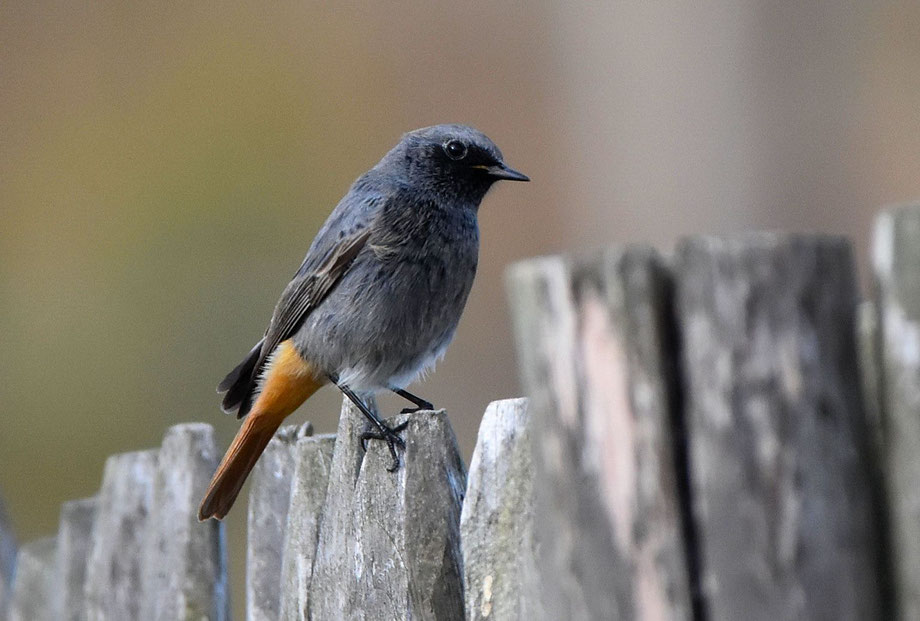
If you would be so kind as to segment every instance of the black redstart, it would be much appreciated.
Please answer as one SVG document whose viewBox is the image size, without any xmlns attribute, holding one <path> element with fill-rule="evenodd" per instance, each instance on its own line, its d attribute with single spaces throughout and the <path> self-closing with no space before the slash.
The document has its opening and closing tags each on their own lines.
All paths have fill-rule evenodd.
<svg viewBox="0 0 920 621">
<path fill-rule="evenodd" d="M 393 459 L 392 471 L 400 466 L 396 446 L 404 446 L 399 427 L 390 429 L 369 405 L 369 397 L 381 391 L 393 391 L 413 403 L 417 409 L 432 409 L 432 404 L 404 390 L 406 386 L 441 357 L 453 336 L 476 273 L 479 239 L 477 212 L 482 199 L 496 180 L 529 181 L 526 176 L 506 166 L 499 148 L 481 132 L 464 125 L 439 125 L 409 132 L 377 165 L 356 180 L 315 237 L 300 268 L 283 292 L 263 337 L 219 385 L 223 410 L 247 417 L 215 473 L 199 509 L 199 519 L 223 518 L 232 506 L 246 477 L 283 420 L 328 381 L 334 383 L 361 411 L 374 427 L 361 438 L 386 440 Z"/>
</svg>

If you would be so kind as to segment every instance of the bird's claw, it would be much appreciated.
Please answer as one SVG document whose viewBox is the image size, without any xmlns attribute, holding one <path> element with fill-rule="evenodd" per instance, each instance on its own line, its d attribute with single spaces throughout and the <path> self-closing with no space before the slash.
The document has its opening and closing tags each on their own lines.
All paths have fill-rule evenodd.
<svg viewBox="0 0 920 621">
<path fill-rule="evenodd" d="M 415 405 L 417 407 L 406 407 L 401 410 L 401 414 L 412 414 L 416 413 L 420 411 L 431 411 L 435 409 L 432 403 L 424 401 Z"/>
<path fill-rule="evenodd" d="M 408 427 L 409 420 L 393 428 L 380 424 L 375 431 L 365 431 L 360 437 L 361 445 L 364 451 L 367 451 L 367 440 L 382 440 L 386 442 L 393 460 L 392 465 L 386 469 L 389 472 L 395 472 L 399 467 L 401 463 L 396 447 L 405 450 L 405 442 L 398 434 Z"/>
</svg>

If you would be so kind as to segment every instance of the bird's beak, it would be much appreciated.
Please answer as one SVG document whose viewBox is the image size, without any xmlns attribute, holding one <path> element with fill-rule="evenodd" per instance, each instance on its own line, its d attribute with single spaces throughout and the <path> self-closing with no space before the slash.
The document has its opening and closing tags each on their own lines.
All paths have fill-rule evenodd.
<svg viewBox="0 0 920 621">
<path fill-rule="evenodd" d="M 529 177 L 507 166 L 503 162 L 492 165 L 478 165 L 473 167 L 483 170 L 491 177 L 497 180 L 504 180 L 521 181 L 525 182 L 530 181 Z"/>
</svg>

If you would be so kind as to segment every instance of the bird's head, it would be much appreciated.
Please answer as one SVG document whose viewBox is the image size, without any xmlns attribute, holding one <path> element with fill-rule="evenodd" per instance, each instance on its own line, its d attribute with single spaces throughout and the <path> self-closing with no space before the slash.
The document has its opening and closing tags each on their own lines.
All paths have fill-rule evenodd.
<svg viewBox="0 0 920 621">
<path fill-rule="evenodd" d="M 459 198 L 470 199 L 478 203 L 493 183 L 500 180 L 529 181 L 527 176 L 507 166 L 498 147 L 483 133 L 469 126 L 453 124 L 445 124 L 415 130 L 404 135 L 400 143 L 391 154 L 397 157 L 405 168 L 406 181 L 411 185 L 443 193 L 457 194 Z"/>
</svg>

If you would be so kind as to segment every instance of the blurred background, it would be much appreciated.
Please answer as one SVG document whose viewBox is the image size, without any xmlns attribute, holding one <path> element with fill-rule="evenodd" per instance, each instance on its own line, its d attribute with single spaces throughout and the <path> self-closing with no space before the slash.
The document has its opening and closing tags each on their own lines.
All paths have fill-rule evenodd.
<svg viewBox="0 0 920 621">
<path fill-rule="evenodd" d="M 94 494 L 108 454 L 158 445 L 167 426 L 184 421 L 210 421 L 226 446 L 238 424 L 220 412 L 214 386 L 262 334 L 276 300 L 324 219 L 355 177 L 371 166 L 409 129 L 441 122 L 464 122 L 481 128 L 499 144 L 510 164 L 532 176 L 533 183 L 498 185 L 481 208 L 481 269 L 454 344 L 435 374 L 412 390 L 448 410 L 467 460 L 486 403 L 519 394 L 503 285 L 505 266 L 523 257 L 615 243 L 651 243 L 666 251 L 680 235 L 772 229 L 841 233 L 854 239 L 863 275 L 872 219 L 879 206 L 920 196 L 920 3 L 857 0 L 658 2 L 631 0 L 613 3 L 402 3 L 398 4 L 254 3 L 250 6 L 103 2 L 5 2 L 0 5 L 0 488 L 21 539 L 54 532 L 61 501 Z M 227 519 L 236 609 L 241 610 L 246 507 L 241 502 Z M 327 388 L 291 418 L 312 421 L 320 433 L 334 431 L 341 397 Z M 380 405 L 393 411 L 403 403 L 385 398 Z"/>
</svg>

